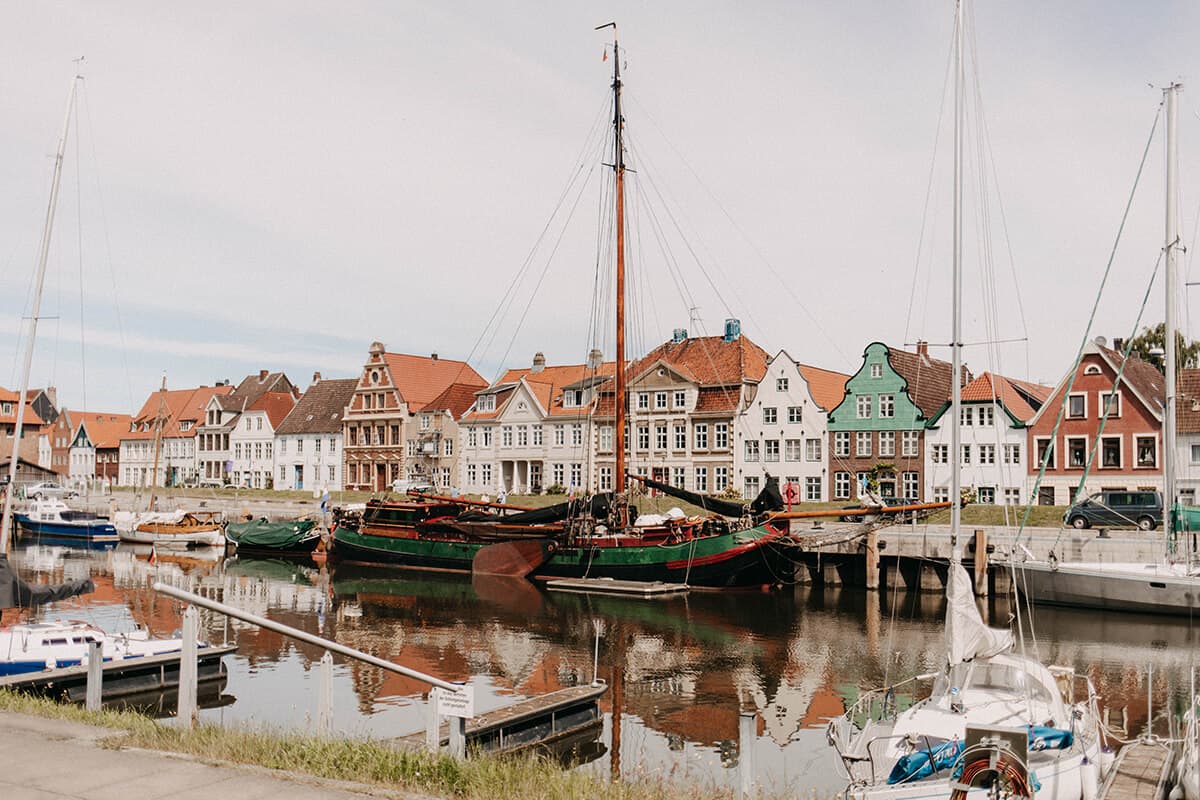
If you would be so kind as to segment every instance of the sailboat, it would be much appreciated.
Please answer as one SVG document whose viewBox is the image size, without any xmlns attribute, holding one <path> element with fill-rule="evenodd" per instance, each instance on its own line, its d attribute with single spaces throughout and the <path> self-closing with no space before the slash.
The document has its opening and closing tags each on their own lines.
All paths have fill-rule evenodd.
<svg viewBox="0 0 1200 800">
<path fill-rule="evenodd" d="M 783 543 L 790 531 L 789 521 L 770 517 L 785 508 L 777 483 L 770 481 L 752 503 L 704 504 L 713 514 L 641 521 L 631 515 L 626 468 L 627 363 L 625 352 L 625 200 L 626 160 L 622 103 L 621 54 L 614 23 L 600 27 L 613 27 L 612 120 L 614 139 L 611 167 L 614 171 L 616 368 L 614 372 L 614 492 L 571 500 L 558 506 L 504 515 L 462 511 L 453 503 L 385 503 L 367 507 L 359 524 L 338 524 L 333 533 L 334 553 L 344 559 L 428 568 L 535 578 L 603 578 L 680 583 L 715 588 L 773 585 L 792 581 L 796 566 Z"/>
<path fill-rule="evenodd" d="M 839 756 L 848 780 L 846 797 L 906 800 L 940 797 L 962 797 L 987 790 L 1013 796 L 1074 800 L 1096 796 L 1103 767 L 1097 696 L 1090 679 L 1066 666 L 1049 667 L 1017 650 L 1012 632 L 985 626 L 975 601 L 971 581 L 962 565 L 961 502 L 951 508 L 952 553 L 948 564 L 945 661 L 938 672 L 919 676 L 861 695 L 845 714 L 830 721 L 826 737 Z M 956 5 L 953 252 L 952 375 L 961 376 L 963 77 L 963 1 Z M 951 381 L 951 452 L 959 453 L 961 436 L 961 380 Z M 933 681 L 929 696 L 900 712 L 896 692 L 912 692 L 919 682 Z M 961 471 L 951 471 L 951 499 L 961 498 Z"/>
<path fill-rule="evenodd" d="M 1176 402 L 1177 396 L 1175 299 L 1177 288 L 1177 255 L 1182 244 L 1177 234 L 1177 102 L 1180 85 L 1173 83 L 1163 90 L 1166 107 L 1167 137 L 1165 247 L 1166 258 L 1165 359 L 1165 402 L 1163 411 L 1164 493 L 1170 512 L 1164 516 L 1164 552 L 1160 559 L 1142 562 L 1094 562 L 1047 560 L 1026 560 L 1019 565 L 1018 588 L 1035 603 L 1079 606 L 1109 610 L 1164 614 L 1193 615 L 1200 609 L 1200 569 L 1188 558 L 1177 560 L 1168 556 L 1167 547 L 1173 536 L 1193 529 L 1200 510 L 1183 506 L 1176 500 Z"/>
</svg>

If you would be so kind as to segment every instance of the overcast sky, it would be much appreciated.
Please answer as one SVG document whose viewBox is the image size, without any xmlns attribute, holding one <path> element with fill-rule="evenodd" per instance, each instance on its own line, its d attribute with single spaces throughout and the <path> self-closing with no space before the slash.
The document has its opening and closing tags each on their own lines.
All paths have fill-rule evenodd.
<svg viewBox="0 0 1200 800">
<path fill-rule="evenodd" d="M 592 28 L 614 19 L 620 24 L 635 206 L 648 210 L 640 220 L 637 345 L 650 348 L 677 327 L 714 334 L 731 314 L 761 346 L 831 370 L 854 371 L 868 342 L 949 341 L 950 111 L 943 104 L 954 8 L 952 2 L 845 3 L 231 3 L 39 2 L 10 5 L 0 32 L 0 342 L 0 384 L 19 385 L 18 342 L 49 192 L 51 163 L 76 57 L 85 55 L 78 135 L 69 144 L 32 384 L 57 384 L 62 403 L 91 410 L 135 411 L 165 371 L 173 388 L 282 368 L 302 388 L 317 369 L 327 377 L 356 375 L 373 339 L 396 351 L 467 358 L 489 379 L 503 366 L 525 366 L 539 349 L 551 363 L 580 363 L 587 349 L 601 157 L 581 154 L 607 101 L 611 62 L 601 60 L 612 33 Z M 989 134 L 987 205 L 967 201 L 966 340 L 1029 339 L 966 352 L 970 366 L 1051 383 L 1061 377 L 1079 344 L 1166 82 L 1195 77 L 1200 7 L 1193 3 L 990 2 L 973 10 L 983 121 Z M 1163 237 L 1163 147 L 1160 127 L 1092 334 L 1123 337 L 1132 329 Z M 1188 87 L 1180 113 L 1181 234 L 1190 246 L 1197 221 L 1200 87 Z M 503 318 L 488 324 L 532 248 L 562 240 L 531 303 L 532 288 L 547 262 L 539 255 Z M 685 233 L 671 248 L 678 275 L 661 266 L 650 222 Z M 566 193 L 575 215 L 564 228 L 561 212 L 539 240 L 571 176 L 579 171 L 591 179 Z M 1143 321 L 1162 317 L 1161 277 Z M 991 231 L 990 263 L 979 255 L 983 218 Z"/>
</svg>

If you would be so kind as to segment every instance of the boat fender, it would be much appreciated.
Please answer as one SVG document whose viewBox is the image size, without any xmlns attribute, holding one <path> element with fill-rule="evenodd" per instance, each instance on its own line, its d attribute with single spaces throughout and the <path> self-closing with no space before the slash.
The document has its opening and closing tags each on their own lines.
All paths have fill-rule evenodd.
<svg viewBox="0 0 1200 800">
<path fill-rule="evenodd" d="M 1080 776 L 1082 792 L 1082 800 L 1096 800 L 1099 789 L 1099 773 L 1097 765 L 1093 762 L 1085 755 L 1080 766 Z"/>
</svg>

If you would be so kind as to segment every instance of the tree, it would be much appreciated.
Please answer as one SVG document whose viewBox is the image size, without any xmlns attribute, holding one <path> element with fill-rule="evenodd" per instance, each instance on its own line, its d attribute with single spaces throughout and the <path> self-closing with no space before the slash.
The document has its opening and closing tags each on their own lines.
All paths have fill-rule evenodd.
<svg viewBox="0 0 1200 800">
<path fill-rule="evenodd" d="M 1129 343 L 1131 354 L 1153 365 L 1161 372 L 1165 373 L 1165 323 L 1160 323 L 1152 328 L 1147 327 Z M 1193 340 L 1188 342 L 1181 333 L 1176 330 L 1176 369 L 1200 367 L 1200 342 Z"/>
</svg>

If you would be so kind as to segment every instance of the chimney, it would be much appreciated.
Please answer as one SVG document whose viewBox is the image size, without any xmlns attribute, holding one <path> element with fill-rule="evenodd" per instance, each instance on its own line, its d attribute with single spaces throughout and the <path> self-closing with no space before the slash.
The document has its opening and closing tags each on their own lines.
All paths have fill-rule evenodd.
<svg viewBox="0 0 1200 800">
<path fill-rule="evenodd" d="M 928 355 L 928 342 L 925 340 L 918 340 L 916 347 L 916 351 L 917 355 L 927 357 Z"/>
<path fill-rule="evenodd" d="M 595 370 L 599 368 L 602 363 L 602 355 L 601 350 L 597 348 L 593 348 L 589 352 L 586 365 L 589 370 Z"/>
<path fill-rule="evenodd" d="M 312 378 L 312 384 L 316 384 L 320 382 L 322 377 L 320 371 L 314 371 Z"/>
<path fill-rule="evenodd" d="M 531 369 L 531 374 L 536 374 L 545 370 L 545 355 L 539 350 L 534 356 Z"/>
<path fill-rule="evenodd" d="M 435 352 L 431 354 L 431 361 L 435 362 L 438 361 L 438 354 Z"/>
<path fill-rule="evenodd" d="M 269 373 L 267 369 L 261 369 L 259 375 L 259 381 L 264 382 L 267 378 Z"/>
</svg>

